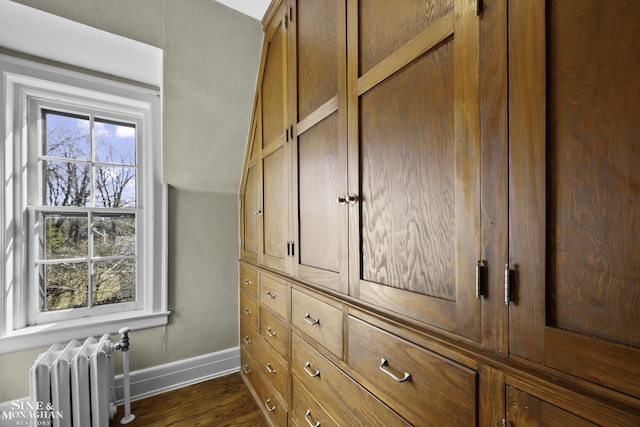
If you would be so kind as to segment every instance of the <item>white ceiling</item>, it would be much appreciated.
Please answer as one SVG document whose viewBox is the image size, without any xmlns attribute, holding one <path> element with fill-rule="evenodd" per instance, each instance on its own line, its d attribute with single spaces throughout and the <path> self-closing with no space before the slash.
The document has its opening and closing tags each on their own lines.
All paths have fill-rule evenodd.
<svg viewBox="0 0 640 427">
<path fill-rule="evenodd" d="M 214 0 L 216 1 L 249 16 L 261 21 L 268 7 L 272 0 Z"/>
</svg>

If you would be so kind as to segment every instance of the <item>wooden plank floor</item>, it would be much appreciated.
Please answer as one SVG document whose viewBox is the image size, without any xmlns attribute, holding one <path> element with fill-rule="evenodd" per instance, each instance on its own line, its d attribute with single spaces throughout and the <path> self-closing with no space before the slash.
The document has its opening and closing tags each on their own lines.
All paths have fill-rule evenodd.
<svg viewBox="0 0 640 427">
<path fill-rule="evenodd" d="M 132 402 L 131 407 L 136 419 L 127 426 L 136 427 L 201 426 L 224 427 L 268 427 L 267 423 L 239 373 L 236 373 L 147 398 Z M 119 423 L 124 414 L 124 406 L 120 405 L 116 414 L 110 423 L 110 427 L 123 426 Z"/>
</svg>

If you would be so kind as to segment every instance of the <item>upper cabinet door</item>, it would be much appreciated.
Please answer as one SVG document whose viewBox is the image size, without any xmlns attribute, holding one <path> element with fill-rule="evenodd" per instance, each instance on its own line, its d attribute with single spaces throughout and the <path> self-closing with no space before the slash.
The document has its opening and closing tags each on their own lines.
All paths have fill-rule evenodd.
<svg viewBox="0 0 640 427">
<path fill-rule="evenodd" d="M 477 342 L 481 340 L 481 300 L 476 298 L 476 265 L 482 260 L 480 230 L 479 18 L 475 16 L 476 2 L 472 0 L 349 0 L 348 15 L 349 23 L 349 187 L 358 197 L 358 205 L 351 208 L 350 231 L 350 293 L 362 300 L 429 325 L 466 337 Z"/>
<path fill-rule="evenodd" d="M 509 6 L 510 180 L 510 260 L 514 283 L 509 311 L 510 353 L 631 395 L 640 398 L 640 138 L 640 2 L 597 0 L 538 0 L 534 1 L 512 1 Z"/>
<path fill-rule="evenodd" d="M 296 247 L 293 252 L 294 276 L 339 292 L 348 292 L 348 209 L 346 200 L 347 192 L 346 36 L 346 0 L 298 0 L 293 3 L 291 11 L 290 38 L 291 53 L 290 70 L 293 80 L 291 114 L 294 119 L 292 153 L 294 182 L 293 202 L 293 224 Z"/>
<path fill-rule="evenodd" d="M 269 267 L 283 271 L 287 270 L 288 253 L 291 249 L 289 241 L 289 177 L 290 161 L 288 153 L 288 142 L 290 138 L 290 129 L 288 115 L 288 88 L 287 47 L 288 5 L 283 2 L 276 11 L 265 32 L 265 42 L 263 52 L 264 59 L 263 72 L 260 82 L 260 110 L 262 143 L 261 156 L 263 203 L 261 218 L 263 238 L 260 262 Z"/>
</svg>

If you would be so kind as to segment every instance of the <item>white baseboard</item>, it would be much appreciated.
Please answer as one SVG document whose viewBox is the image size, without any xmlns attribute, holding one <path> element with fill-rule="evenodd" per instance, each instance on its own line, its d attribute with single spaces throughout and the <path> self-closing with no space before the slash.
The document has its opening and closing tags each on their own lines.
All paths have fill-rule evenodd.
<svg viewBox="0 0 640 427">
<path fill-rule="evenodd" d="M 240 363 L 240 351 L 239 346 L 217 352 L 175 362 L 130 373 L 130 379 L 131 401 L 136 400 L 222 376 L 239 371 Z M 123 375 L 117 375 L 116 380 L 116 398 L 118 405 L 124 402 Z"/>
<path fill-rule="evenodd" d="M 130 379 L 131 401 L 137 400 L 211 379 L 219 377 L 239 371 L 240 363 L 240 351 L 239 346 L 217 352 L 175 362 L 130 373 Z M 16 424 L 17 419 L 9 420 L 2 415 L 11 411 L 20 406 L 20 402 L 30 402 L 29 396 L 8 402 L 0 403 L 0 427 L 13 427 L 26 424 Z M 116 380 L 116 398 L 118 404 L 122 404 L 124 400 L 123 375 L 117 375 Z"/>
</svg>

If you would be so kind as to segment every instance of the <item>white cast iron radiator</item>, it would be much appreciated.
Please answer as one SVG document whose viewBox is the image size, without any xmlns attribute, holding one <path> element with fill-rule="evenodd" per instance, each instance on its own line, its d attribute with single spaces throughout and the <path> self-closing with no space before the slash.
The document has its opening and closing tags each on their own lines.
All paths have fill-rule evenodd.
<svg viewBox="0 0 640 427">
<path fill-rule="evenodd" d="M 108 427 L 109 421 L 116 414 L 115 375 L 114 360 L 112 356 L 113 350 L 122 350 L 125 403 L 125 416 L 121 421 L 122 425 L 128 423 L 135 418 L 130 412 L 129 367 L 128 351 L 129 347 L 128 328 L 124 328 L 119 331 L 121 338 L 116 344 L 108 334 L 103 335 L 99 341 L 92 337 L 87 338 L 83 343 L 73 340 L 66 345 L 55 344 L 46 352 L 39 355 L 30 370 L 30 388 L 35 425 L 51 425 L 55 427 Z"/>
</svg>

